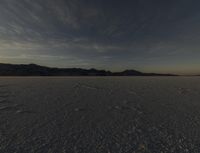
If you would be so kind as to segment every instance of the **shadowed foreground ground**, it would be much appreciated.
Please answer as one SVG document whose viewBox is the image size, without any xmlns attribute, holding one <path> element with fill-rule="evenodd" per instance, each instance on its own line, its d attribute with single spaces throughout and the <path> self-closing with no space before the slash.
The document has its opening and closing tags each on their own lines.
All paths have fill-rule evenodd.
<svg viewBox="0 0 200 153">
<path fill-rule="evenodd" d="M 0 78 L 0 153 L 200 153 L 200 81 L 199 77 L 108 77 L 99 77 L 83 78 L 85 77 L 67 78 L 39 78 L 21 78 Z"/>
</svg>

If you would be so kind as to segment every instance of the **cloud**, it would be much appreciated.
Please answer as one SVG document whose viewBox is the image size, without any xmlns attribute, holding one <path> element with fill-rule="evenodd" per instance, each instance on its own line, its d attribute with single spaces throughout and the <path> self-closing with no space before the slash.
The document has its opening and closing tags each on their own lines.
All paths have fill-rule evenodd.
<svg viewBox="0 0 200 153">
<path fill-rule="evenodd" d="M 129 0 L 125 1 L 115 0 L 89 0 L 85 1 L 79 0 L 19 0 L 0 0 L 0 53 L 1 59 L 19 60 L 28 61 L 36 59 L 41 62 L 45 60 L 47 64 L 61 60 L 63 65 L 72 63 L 80 65 L 103 66 L 110 66 L 117 67 L 122 63 L 121 65 L 132 65 L 144 63 L 150 64 L 156 61 L 158 63 L 163 60 L 167 61 L 185 59 L 190 55 L 200 57 L 198 50 L 200 46 L 198 42 L 199 38 L 199 25 L 200 27 L 199 16 L 200 12 L 198 7 L 200 2 L 196 1 L 173 1 L 171 0 L 163 2 L 156 0 L 134 0 L 136 1 Z"/>
</svg>

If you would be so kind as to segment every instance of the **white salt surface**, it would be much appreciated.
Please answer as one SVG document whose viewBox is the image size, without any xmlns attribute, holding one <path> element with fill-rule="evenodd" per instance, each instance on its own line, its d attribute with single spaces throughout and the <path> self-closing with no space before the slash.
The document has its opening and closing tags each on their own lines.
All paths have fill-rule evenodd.
<svg viewBox="0 0 200 153">
<path fill-rule="evenodd" d="M 14 77 L 6 78 L 0 78 L 0 153 L 200 153 L 200 77 L 73 77 Z"/>
</svg>

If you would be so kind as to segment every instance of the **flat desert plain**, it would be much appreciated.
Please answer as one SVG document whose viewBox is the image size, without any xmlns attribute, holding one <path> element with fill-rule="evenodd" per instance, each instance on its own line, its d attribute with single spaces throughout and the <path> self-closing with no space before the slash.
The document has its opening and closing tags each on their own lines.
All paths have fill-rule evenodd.
<svg viewBox="0 0 200 153">
<path fill-rule="evenodd" d="M 0 153 L 200 153 L 200 77 L 2 77 L 0 80 Z"/>
</svg>

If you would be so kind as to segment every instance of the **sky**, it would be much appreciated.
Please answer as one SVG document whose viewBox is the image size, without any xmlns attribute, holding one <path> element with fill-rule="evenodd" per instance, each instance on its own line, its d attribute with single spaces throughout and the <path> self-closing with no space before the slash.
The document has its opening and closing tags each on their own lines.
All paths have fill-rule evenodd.
<svg viewBox="0 0 200 153">
<path fill-rule="evenodd" d="M 0 63 L 11 63 L 24 64 L 33 63 L 47 66 L 58 67 L 69 67 L 92 68 L 120 71 L 126 69 L 134 69 L 149 72 L 188 74 L 200 73 L 200 0 L 0 0 Z"/>
</svg>

